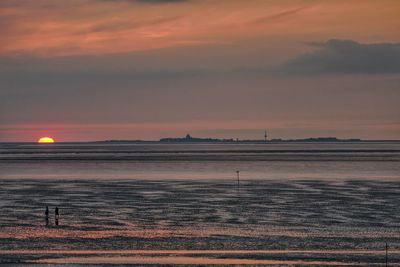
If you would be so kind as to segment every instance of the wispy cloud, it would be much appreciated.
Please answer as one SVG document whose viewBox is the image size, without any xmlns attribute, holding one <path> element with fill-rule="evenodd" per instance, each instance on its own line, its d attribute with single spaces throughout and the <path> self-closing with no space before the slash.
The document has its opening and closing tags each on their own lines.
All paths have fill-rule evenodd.
<svg viewBox="0 0 400 267">
<path fill-rule="evenodd" d="M 176 3 L 180 3 L 187 2 L 190 0 L 101 0 L 99 1 L 117 2 L 125 2 L 138 3 L 155 4 L 163 4 Z"/>
<path fill-rule="evenodd" d="M 226 1 L 160 0 L 80 0 L 56 1 L 4 0 L 0 5 L 0 34 L 3 38 L 0 44 L 0 55 L 6 55 L 25 54 L 46 57 L 80 55 L 95 55 L 141 51 L 172 47 L 211 44 L 224 44 L 250 37 L 257 37 L 270 22 L 280 22 L 296 14 L 300 14 L 304 8 L 296 4 L 272 5 L 262 1 L 257 1 L 255 5 L 248 5 L 239 0 Z"/>
<path fill-rule="evenodd" d="M 158 4 L 175 3 L 186 2 L 189 0 L 136 0 L 139 2 L 154 4 Z"/>
<path fill-rule="evenodd" d="M 251 24 L 262 24 L 269 23 L 280 20 L 281 19 L 285 19 L 289 17 L 291 17 L 298 14 L 303 11 L 304 11 L 311 8 L 308 6 L 304 7 L 301 7 L 288 10 L 286 10 L 270 15 L 260 17 L 251 21 Z"/>
<path fill-rule="evenodd" d="M 365 0 L 362 5 L 357 6 L 363 15 L 363 19 L 354 16 L 354 5 L 343 5 L 344 0 L 333 1 L 276 1 L 254 0 L 250 1 L 236 0 L 219 1 L 213 0 L 74 0 L 62 1 L 40 0 L 0 0 L 0 56 L 19 55 L 31 55 L 43 57 L 51 57 L 85 55 L 100 55 L 153 50 L 164 48 L 205 45 L 210 44 L 237 44 L 241 42 L 260 40 L 260 47 L 275 42 L 288 41 L 297 42 L 305 39 L 319 40 L 334 36 L 345 38 L 349 36 L 361 40 L 368 40 L 367 29 L 372 29 L 376 40 L 391 40 L 386 37 L 397 36 L 398 15 L 393 13 L 394 6 L 390 0 L 383 0 L 386 4 L 378 4 L 371 0 Z M 283 50 L 282 55 L 288 55 Z M 365 38 L 358 36 L 363 34 Z M 376 6 L 380 7 L 378 12 Z M 341 14 L 340 19 L 337 14 Z"/>
</svg>

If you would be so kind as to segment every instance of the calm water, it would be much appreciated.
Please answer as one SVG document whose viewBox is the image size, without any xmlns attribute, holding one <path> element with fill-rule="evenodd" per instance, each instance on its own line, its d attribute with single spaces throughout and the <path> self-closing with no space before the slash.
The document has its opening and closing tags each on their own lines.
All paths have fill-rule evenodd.
<svg viewBox="0 0 400 267">
<path fill-rule="evenodd" d="M 386 143 L 267 144 L 261 145 L 162 145 L 68 144 L 48 145 L 26 144 L 0 144 L 0 263 L 19 265 L 23 263 L 75 266 L 80 264 L 181 265 L 197 264 L 202 265 L 331 266 L 381 266 L 385 261 L 385 243 L 389 243 L 389 259 L 392 266 L 400 265 L 400 143 Z M 54 206 L 61 207 L 60 227 L 53 226 Z M 51 208 L 50 226 L 45 227 L 44 210 L 46 204 Z M 237 187 L 236 170 L 240 170 L 241 185 Z"/>
</svg>

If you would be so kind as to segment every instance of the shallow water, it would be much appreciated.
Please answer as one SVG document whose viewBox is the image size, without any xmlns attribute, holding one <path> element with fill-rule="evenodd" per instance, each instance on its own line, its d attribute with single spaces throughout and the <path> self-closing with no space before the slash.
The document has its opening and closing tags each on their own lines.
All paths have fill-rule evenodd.
<svg viewBox="0 0 400 267">
<path fill-rule="evenodd" d="M 203 180 L 224 179 L 228 180 L 235 179 L 235 170 L 241 170 L 241 177 L 245 180 L 303 180 L 307 179 L 316 180 L 398 180 L 400 171 L 400 142 L 358 142 L 354 143 L 305 143 L 231 144 L 111 144 L 88 143 L 76 144 L 72 143 L 45 145 L 22 143 L 0 144 L 0 179 L 107 179 L 175 180 L 180 179 L 186 180 L 190 179 Z"/>
<path fill-rule="evenodd" d="M 71 265 L 78 264 L 159 265 L 178 264 L 222 265 L 313 266 L 382 266 L 385 260 L 385 243 L 389 244 L 390 267 L 400 263 L 400 176 L 396 145 L 351 147 L 347 145 L 331 146 L 313 147 L 309 149 L 322 151 L 329 160 L 294 160 L 290 154 L 287 160 L 269 160 L 268 148 L 256 146 L 254 150 L 262 150 L 267 159 L 233 160 L 230 156 L 225 160 L 199 160 L 190 156 L 185 160 L 167 158 L 178 150 L 167 146 L 161 149 L 173 151 L 166 153 L 165 160 L 134 159 L 105 160 L 57 158 L 60 148 L 45 147 L 45 152 L 54 148 L 57 155 L 51 160 L 32 158 L 15 159 L 16 147 L 2 147 L 3 157 L 11 157 L 0 161 L 0 263 L 19 265 L 23 263 Z M 61 209 L 60 225 L 55 227 L 53 219 L 55 205 Z M 44 209 L 47 204 L 51 208 L 50 226 L 45 226 Z M 248 146 L 245 153 L 229 148 L 236 157 L 246 157 L 253 153 Z M 210 147 L 206 151 L 213 149 L 223 153 L 227 148 L 223 146 Z M 193 147 L 180 147 L 179 151 L 190 150 L 192 155 L 197 153 Z M 236 170 L 240 170 L 241 185 L 237 185 Z M 345 160 L 337 160 L 337 153 L 347 155 Z M 303 145 L 291 150 L 307 150 L 307 145 Z M 352 150 L 353 160 L 348 160 L 347 150 Z M 360 157 L 365 150 L 374 151 Z M 155 149 L 144 146 L 151 154 Z M 121 146 L 128 151 L 136 148 Z M 311 152 L 306 152 L 314 157 L 319 157 Z M 34 150 L 42 151 L 32 144 Z"/>
</svg>

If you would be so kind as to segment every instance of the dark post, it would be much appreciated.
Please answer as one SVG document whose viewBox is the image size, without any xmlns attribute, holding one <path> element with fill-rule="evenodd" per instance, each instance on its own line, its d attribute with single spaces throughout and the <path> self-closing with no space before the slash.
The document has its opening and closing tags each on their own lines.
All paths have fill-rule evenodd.
<svg viewBox="0 0 400 267">
<path fill-rule="evenodd" d="M 386 242 L 386 267 L 388 266 L 388 245 Z"/>
<path fill-rule="evenodd" d="M 240 179 L 240 171 L 238 170 L 236 171 L 237 175 L 237 181 L 239 187 Z"/>
</svg>

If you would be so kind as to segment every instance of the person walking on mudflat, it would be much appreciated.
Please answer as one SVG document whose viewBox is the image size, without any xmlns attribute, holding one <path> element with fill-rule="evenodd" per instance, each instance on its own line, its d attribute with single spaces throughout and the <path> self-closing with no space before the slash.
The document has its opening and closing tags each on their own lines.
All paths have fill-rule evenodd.
<svg viewBox="0 0 400 267">
<path fill-rule="evenodd" d="M 59 225 L 59 210 L 57 206 L 55 209 L 55 225 Z"/>
</svg>

